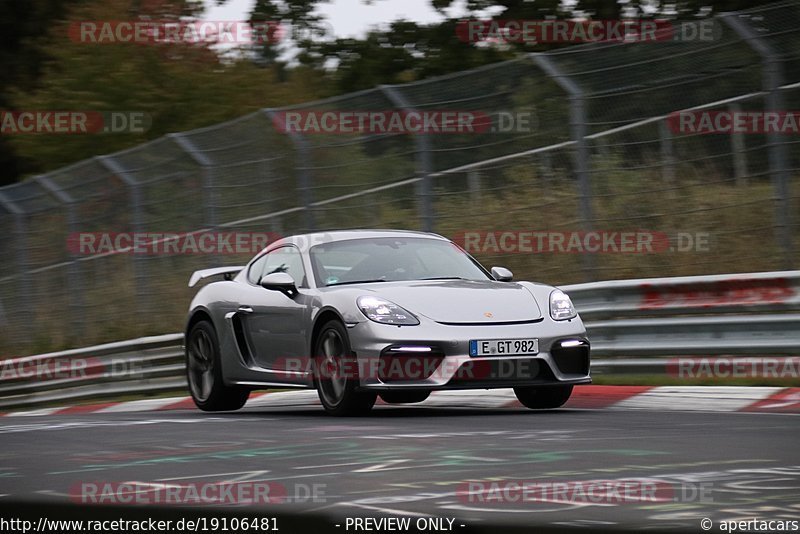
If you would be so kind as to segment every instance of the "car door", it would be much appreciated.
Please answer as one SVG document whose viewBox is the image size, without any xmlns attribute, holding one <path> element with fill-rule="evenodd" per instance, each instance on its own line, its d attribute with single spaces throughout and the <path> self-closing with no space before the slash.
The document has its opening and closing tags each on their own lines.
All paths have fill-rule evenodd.
<svg viewBox="0 0 800 534">
<path fill-rule="evenodd" d="M 305 347 L 307 317 L 310 313 L 306 306 L 307 298 L 302 292 L 307 283 L 301 255 L 295 246 L 286 246 L 271 251 L 254 263 L 248 273 L 248 282 L 252 287 L 248 294 L 248 302 L 240 302 L 239 313 L 241 314 L 255 362 L 259 367 L 276 370 L 285 369 L 288 361 L 292 362 L 303 355 Z M 258 285 L 261 278 L 275 272 L 285 272 L 293 278 L 300 292 L 292 297 L 280 291 L 265 289 Z"/>
</svg>

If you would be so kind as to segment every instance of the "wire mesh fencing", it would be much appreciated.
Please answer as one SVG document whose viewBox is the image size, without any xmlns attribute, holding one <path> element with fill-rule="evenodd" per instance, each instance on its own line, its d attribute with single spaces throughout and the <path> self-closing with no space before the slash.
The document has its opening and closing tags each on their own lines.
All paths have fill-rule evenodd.
<svg viewBox="0 0 800 534">
<path fill-rule="evenodd" d="M 387 86 L 287 108 L 262 110 L 223 124 L 164 137 L 133 149 L 92 159 L 0 189 L 0 248 L 5 268 L 0 276 L 0 343 L 5 354 L 16 355 L 180 330 L 192 292 L 185 283 L 193 270 L 220 265 L 243 265 L 265 242 L 282 235 L 347 228 L 398 228 L 433 231 L 451 238 L 485 264 L 509 266 L 517 277 L 558 284 L 598 280 L 773 270 L 797 267 L 799 198 L 796 187 L 800 158 L 798 133 L 760 129 L 704 131 L 703 114 L 713 117 L 774 112 L 784 120 L 800 109 L 800 44 L 793 29 L 800 23 L 800 3 L 793 1 L 709 19 L 705 38 L 675 38 L 692 34 L 692 24 L 673 27 L 673 38 L 642 42 L 607 42 L 568 47 L 419 82 Z M 385 120 L 379 128 L 342 129 L 343 116 Z M 468 119 L 466 126 L 449 133 L 436 124 L 449 116 Z M 431 118 L 432 127 L 409 132 L 407 117 Z M 337 127 L 325 127 L 329 116 L 338 119 Z"/>
</svg>

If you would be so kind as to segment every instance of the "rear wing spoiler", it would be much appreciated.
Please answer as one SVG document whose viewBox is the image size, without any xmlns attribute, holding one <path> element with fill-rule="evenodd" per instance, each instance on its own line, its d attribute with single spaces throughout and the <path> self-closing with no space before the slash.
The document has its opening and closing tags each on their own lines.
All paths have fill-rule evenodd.
<svg viewBox="0 0 800 534">
<path fill-rule="evenodd" d="M 226 267 L 214 268 L 196 271 L 191 275 L 188 286 L 193 288 L 197 283 L 206 278 L 220 275 L 224 275 L 226 280 L 230 280 L 232 276 L 237 274 L 245 268 L 245 266 L 232 266 Z"/>
</svg>

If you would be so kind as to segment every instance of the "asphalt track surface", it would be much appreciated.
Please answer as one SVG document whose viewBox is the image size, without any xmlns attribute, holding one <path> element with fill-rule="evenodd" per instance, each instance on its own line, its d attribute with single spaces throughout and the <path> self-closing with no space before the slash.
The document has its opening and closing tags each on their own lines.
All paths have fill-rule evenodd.
<svg viewBox="0 0 800 534">
<path fill-rule="evenodd" d="M 208 414 L 188 409 L 170 412 L 83 414 L 4 419 L 0 424 L 0 504 L 5 501 L 68 502 L 79 483 L 138 481 L 166 484 L 269 481 L 282 485 L 290 499 L 303 502 L 252 505 L 262 512 L 290 510 L 325 514 L 341 533 L 347 518 L 393 516 L 455 518 L 453 531 L 491 523 L 519 525 L 699 530 L 700 520 L 710 518 L 717 533 L 719 521 L 741 519 L 800 520 L 800 419 L 793 415 L 769 414 L 561 409 L 549 411 L 445 407 L 377 406 L 369 417 L 344 419 L 327 417 L 319 406 L 248 408 L 234 413 Z M 595 504 L 583 499 L 536 499 L 521 503 L 496 493 L 479 496 L 465 493 L 465 481 L 498 481 L 508 489 L 508 481 L 558 482 L 633 479 L 657 480 L 659 500 L 607 499 Z"/>
</svg>

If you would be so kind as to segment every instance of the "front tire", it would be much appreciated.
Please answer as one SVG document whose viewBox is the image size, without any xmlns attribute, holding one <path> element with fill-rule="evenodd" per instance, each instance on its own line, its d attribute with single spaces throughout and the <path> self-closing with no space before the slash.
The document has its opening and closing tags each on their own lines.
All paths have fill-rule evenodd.
<svg viewBox="0 0 800 534">
<path fill-rule="evenodd" d="M 532 409 L 549 409 L 561 407 L 567 402 L 571 395 L 573 389 L 573 385 L 558 385 L 554 386 L 532 387 L 518 387 L 514 388 L 515 395 L 521 404 L 526 407 Z"/>
<path fill-rule="evenodd" d="M 368 413 L 375 403 L 377 395 L 373 393 L 355 391 L 359 384 L 359 379 L 357 361 L 351 350 L 346 329 L 340 321 L 332 320 L 323 325 L 316 340 L 314 354 L 318 356 L 315 375 L 315 383 L 321 403 L 328 414 L 336 416 L 359 416 Z"/>
<path fill-rule="evenodd" d="M 200 321 L 193 326 L 186 339 L 186 359 L 187 381 L 192 398 L 196 406 L 201 410 L 211 412 L 237 410 L 244 406 L 249 396 L 249 390 L 239 387 L 225 386 L 221 368 L 219 344 L 215 329 L 209 321 Z"/>
</svg>

